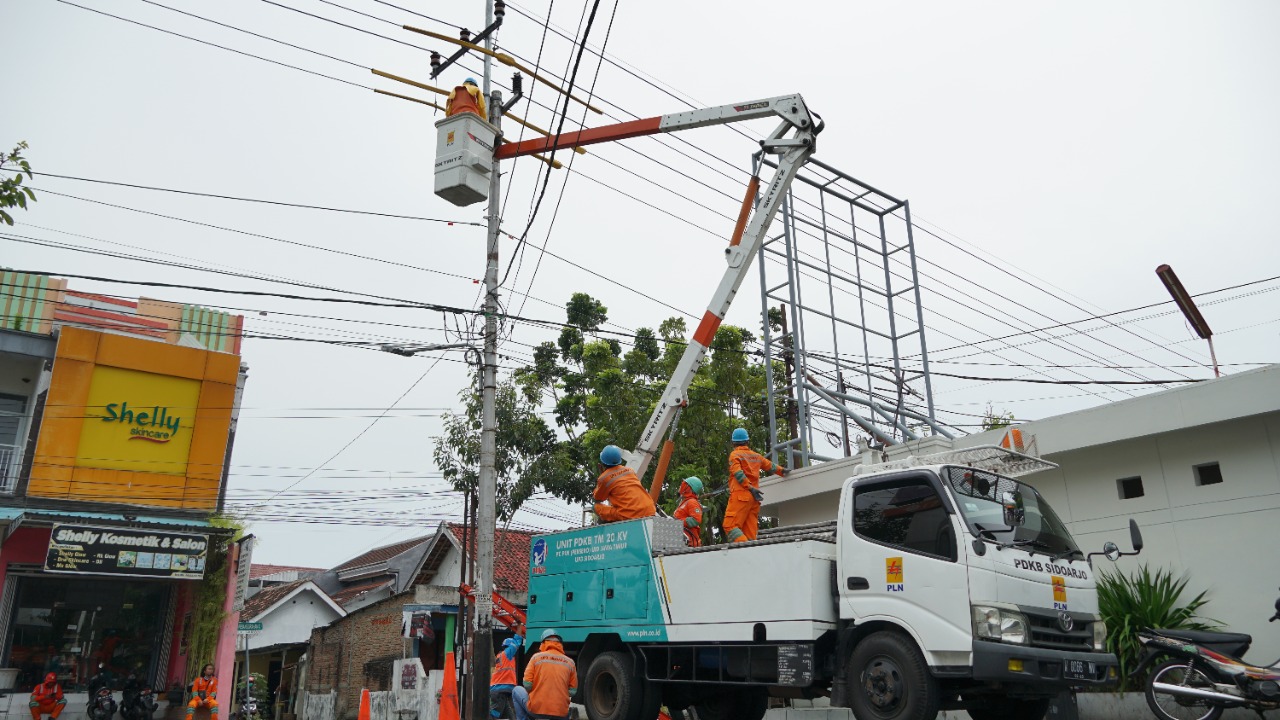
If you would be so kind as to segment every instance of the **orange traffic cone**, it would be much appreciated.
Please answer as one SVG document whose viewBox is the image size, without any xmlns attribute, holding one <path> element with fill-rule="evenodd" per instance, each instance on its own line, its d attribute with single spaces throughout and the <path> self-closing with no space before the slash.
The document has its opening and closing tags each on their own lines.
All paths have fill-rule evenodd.
<svg viewBox="0 0 1280 720">
<path fill-rule="evenodd" d="M 368 689 L 362 689 L 358 716 L 358 720 L 371 720 L 371 697 Z"/>
<path fill-rule="evenodd" d="M 448 652 L 445 656 L 443 689 L 441 694 L 439 720 L 460 720 L 459 704 L 454 657 L 453 652 Z"/>
</svg>

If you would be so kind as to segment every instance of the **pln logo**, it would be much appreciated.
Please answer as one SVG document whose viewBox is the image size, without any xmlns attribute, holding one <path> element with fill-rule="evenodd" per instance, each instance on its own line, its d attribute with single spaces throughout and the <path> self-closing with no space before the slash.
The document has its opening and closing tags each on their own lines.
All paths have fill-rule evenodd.
<svg viewBox="0 0 1280 720">
<path fill-rule="evenodd" d="M 1061 576 L 1051 576 L 1054 605 L 1055 610 L 1067 610 L 1067 592 L 1065 584 L 1065 578 Z"/>
<path fill-rule="evenodd" d="M 455 141 L 455 131 L 447 131 L 446 145 L 452 145 Z"/>
<path fill-rule="evenodd" d="M 533 574 L 546 574 L 546 569 L 545 565 L 547 558 L 547 542 L 543 539 L 538 539 L 533 542 L 531 556 L 532 570 Z"/>
<path fill-rule="evenodd" d="M 904 569 L 902 557 L 886 558 L 886 592 L 904 592 Z"/>
</svg>

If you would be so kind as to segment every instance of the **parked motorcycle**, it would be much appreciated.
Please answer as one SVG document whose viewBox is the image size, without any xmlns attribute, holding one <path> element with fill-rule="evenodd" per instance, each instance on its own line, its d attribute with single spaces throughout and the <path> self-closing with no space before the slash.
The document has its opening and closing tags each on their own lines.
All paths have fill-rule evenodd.
<svg viewBox="0 0 1280 720">
<path fill-rule="evenodd" d="M 1163 720 L 1217 720 L 1226 708 L 1247 708 L 1259 713 L 1280 708 L 1280 658 L 1266 667 L 1253 666 L 1241 659 L 1252 643 L 1252 637 L 1248 634 L 1150 629 L 1138 633 L 1147 653 L 1133 674 L 1139 674 L 1157 660 L 1162 660 L 1151 672 L 1145 691 L 1147 701 L 1154 714 Z M 1276 600 L 1272 623 L 1280 618 L 1280 599 Z"/>
<path fill-rule="evenodd" d="M 260 713 L 257 700 L 254 694 L 253 676 L 251 674 L 247 679 L 248 681 L 240 697 L 240 709 L 236 719 L 240 720 L 259 720 Z"/>
<path fill-rule="evenodd" d="M 139 681 L 136 676 L 130 675 L 123 688 L 120 709 L 120 713 L 124 720 L 151 720 L 158 705 L 151 687 L 147 684 Z"/>
<path fill-rule="evenodd" d="M 97 689 L 91 697 L 88 709 L 88 716 L 89 720 L 111 720 L 117 709 L 117 704 L 111 693 L 109 687 L 102 686 Z"/>
</svg>

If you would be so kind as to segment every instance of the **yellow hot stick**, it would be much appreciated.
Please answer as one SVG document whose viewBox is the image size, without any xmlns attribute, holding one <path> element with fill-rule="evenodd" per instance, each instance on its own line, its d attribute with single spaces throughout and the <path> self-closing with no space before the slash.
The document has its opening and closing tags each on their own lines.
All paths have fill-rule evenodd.
<svg viewBox="0 0 1280 720">
<path fill-rule="evenodd" d="M 404 29 L 458 45 L 481 53 L 489 56 L 508 66 L 524 72 L 559 93 L 564 94 L 598 114 L 603 114 L 602 110 L 579 98 L 571 93 L 566 92 L 556 84 L 541 76 L 531 69 L 526 67 L 507 54 L 494 52 L 478 45 L 442 34 L 404 24 Z"/>
<path fill-rule="evenodd" d="M 426 90 L 443 95 L 448 95 L 449 91 L 444 89 L 422 83 L 379 70 L 375 69 L 371 69 L 372 73 L 379 76 Z"/>
<path fill-rule="evenodd" d="M 380 94 L 429 106 L 443 112 L 444 108 L 434 103 L 409 96 L 374 88 L 374 92 Z M 539 154 L 533 154 L 530 156 L 545 163 L 549 164 L 556 169 L 563 169 L 563 164 L 557 160 L 550 161 L 545 157 Z M 579 147 L 574 149 L 582 150 Z"/>
</svg>

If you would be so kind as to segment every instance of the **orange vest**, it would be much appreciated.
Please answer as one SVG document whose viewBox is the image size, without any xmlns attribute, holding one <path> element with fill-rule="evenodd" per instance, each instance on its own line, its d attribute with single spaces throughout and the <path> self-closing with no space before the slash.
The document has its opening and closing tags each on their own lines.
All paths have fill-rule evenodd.
<svg viewBox="0 0 1280 720">
<path fill-rule="evenodd" d="M 683 497 L 673 515 L 674 519 L 682 521 L 682 527 L 688 547 L 701 547 L 701 536 L 700 527 L 703 515 L 703 507 L 696 496 Z M 697 521 L 698 526 L 690 527 L 684 523 L 685 519 L 690 517 Z"/>
<path fill-rule="evenodd" d="M 477 87 L 465 85 L 456 86 L 450 93 L 446 102 L 446 116 L 450 117 L 462 113 L 469 112 L 477 115 L 483 119 L 488 119 L 485 113 L 485 103 L 482 92 Z"/>
<path fill-rule="evenodd" d="M 495 668 L 491 676 L 491 686 L 502 685 L 516 685 L 516 663 L 515 659 L 508 656 L 505 650 L 497 655 Z"/>
<path fill-rule="evenodd" d="M 203 676 L 196 679 L 192 684 L 192 692 L 198 697 L 200 692 L 206 692 L 206 698 L 216 697 L 217 687 L 217 678 L 215 677 L 205 680 Z"/>
<path fill-rule="evenodd" d="M 593 492 L 593 498 L 598 502 L 608 502 L 617 512 L 617 520 L 626 520 L 654 516 L 656 512 L 655 505 L 648 492 L 644 489 L 635 473 L 624 465 L 607 468 L 599 477 L 597 485 Z"/>
<path fill-rule="evenodd" d="M 754 502 L 750 495 L 748 488 L 758 487 L 761 471 L 772 471 L 774 466 L 768 459 L 753 451 L 745 445 L 739 445 L 734 447 L 729 457 L 728 467 L 730 479 L 731 496 L 739 496 L 750 499 Z"/>
<path fill-rule="evenodd" d="M 528 710 L 535 715 L 548 715 L 563 717 L 569 714 L 570 699 L 569 688 L 577 688 L 577 670 L 573 660 L 563 654 L 563 647 L 559 642 L 549 639 L 541 642 L 541 651 L 530 660 L 524 675 L 524 682 L 531 684 L 532 688 L 529 692 Z"/>
</svg>

